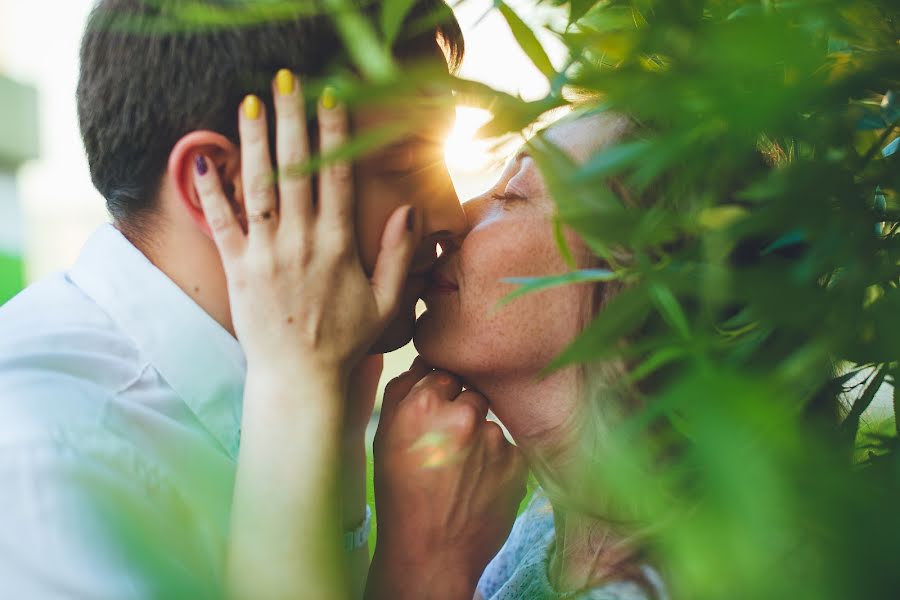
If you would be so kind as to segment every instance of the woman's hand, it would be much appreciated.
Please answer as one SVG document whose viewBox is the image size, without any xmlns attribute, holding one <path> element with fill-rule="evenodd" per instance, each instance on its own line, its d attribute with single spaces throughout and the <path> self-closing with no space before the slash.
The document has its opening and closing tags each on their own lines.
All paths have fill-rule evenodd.
<svg viewBox="0 0 900 600">
<path fill-rule="evenodd" d="M 240 455 L 237 468 L 227 562 L 226 589 L 228 596 L 257 598 L 282 597 L 346 598 L 351 593 L 346 556 L 341 546 L 343 513 L 364 511 L 364 502 L 350 502 L 346 482 L 342 494 L 343 459 L 351 452 L 342 438 L 346 418 L 362 421 L 361 413 L 371 409 L 367 388 L 351 389 L 348 376 L 394 313 L 417 241 L 418 224 L 411 207 L 400 208 L 388 219 L 372 280 L 367 279 L 359 259 L 355 237 L 354 202 L 350 165 L 334 161 L 320 171 L 318 201 L 314 203 L 311 179 L 295 168 L 309 161 L 309 149 L 300 83 L 290 72 L 281 71 L 273 83 L 279 174 L 276 185 L 269 153 L 265 108 L 255 96 L 246 97 L 240 109 L 241 185 L 244 200 L 243 219 L 234 214 L 216 172 L 204 156 L 197 156 L 195 184 L 209 228 L 225 268 L 234 329 L 247 358 Z M 347 112 L 326 96 L 318 107 L 320 152 L 325 155 L 344 143 L 348 128 Z M 348 392 L 367 397 L 357 412 L 344 410 Z"/>
<path fill-rule="evenodd" d="M 375 446 L 375 486 L 378 526 L 378 541 L 367 588 L 368 600 L 387 598 L 472 598 L 479 576 L 507 538 L 525 491 L 526 465 L 518 450 L 506 440 L 500 426 L 485 419 L 488 410 L 486 398 L 472 391 L 462 391 L 459 380 L 447 373 L 432 370 L 418 358 L 409 371 L 391 382 L 386 390 Z"/>
<path fill-rule="evenodd" d="M 298 172 L 310 157 L 304 105 L 298 80 L 281 74 L 281 85 L 273 84 L 276 115 L 278 176 L 277 185 L 270 158 L 265 108 L 256 96 L 247 96 L 240 109 L 241 165 L 247 231 L 231 209 L 216 172 L 198 155 L 196 185 L 209 228 L 219 250 L 225 270 L 234 327 L 251 367 L 305 369 L 315 373 L 338 371 L 344 376 L 369 348 L 394 313 L 417 242 L 417 219 L 412 206 L 397 208 L 387 223 L 382 240 L 382 249 L 370 281 L 360 262 L 355 238 L 354 203 L 351 168 L 345 161 L 333 162 L 320 171 L 318 202 L 314 202 L 311 178 Z M 348 115 L 328 94 L 318 109 L 320 152 L 325 155 L 344 144 L 348 131 Z"/>
</svg>

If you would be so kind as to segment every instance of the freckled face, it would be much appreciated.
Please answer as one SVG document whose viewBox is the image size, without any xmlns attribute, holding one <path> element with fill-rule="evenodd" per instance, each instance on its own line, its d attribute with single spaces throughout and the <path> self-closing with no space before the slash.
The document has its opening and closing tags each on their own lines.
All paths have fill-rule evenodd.
<svg viewBox="0 0 900 600">
<path fill-rule="evenodd" d="M 589 312 L 592 294 L 591 286 L 564 286 L 524 296 L 500 308 L 498 302 L 517 287 L 502 280 L 512 277 L 537 277 L 563 273 L 569 270 L 558 249 L 552 230 L 554 204 L 533 158 L 521 153 L 507 168 L 495 186 L 487 192 L 463 205 L 469 226 L 468 233 L 458 250 L 441 258 L 436 269 L 435 284 L 426 290 L 425 299 L 428 309 L 417 324 L 415 343 L 421 355 L 432 364 L 458 373 L 477 386 L 481 382 L 535 376 L 578 335 Z M 590 117 L 553 126 L 546 138 L 578 161 L 584 160 L 618 133 L 622 122 Z M 566 237 L 580 267 L 590 266 L 592 260 L 586 246 L 572 231 L 566 231 Z"/>
</svg>

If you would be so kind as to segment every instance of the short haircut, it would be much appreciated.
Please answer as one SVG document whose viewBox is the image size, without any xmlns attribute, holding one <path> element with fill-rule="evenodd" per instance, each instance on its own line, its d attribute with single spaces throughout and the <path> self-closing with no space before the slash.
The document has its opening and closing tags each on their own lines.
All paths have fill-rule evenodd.
<svg viewBox="0 0 900 600">
<path fill-rule="evenodd" d="M 171 10 L 187 4 L 186 0 L 99 0 L 90 16 L 82 43 L 77 98 L 79 122 L 93 183 L 105 199 L 112 219 L 137 233 L 153 211 L 170 152 L 179 139 L 192 130 L 207 129 L 221 133 L 238 144 L 236 109 L 246 94 L 254 93 L 267 102 L 271 100 L 270 80 L 278 69 L 287 68 L 306 77 L 322 76 L 335 66 L 336 57 L 345 56 L 343 43 L 328 14 L 307 15 L 238 26 L 214 27 L 173 23 Z M 417 0 L 392 51 L 398 60 L 445 59 L 451 72 L 459 66 L 465 48 L 459 24 L 443 0 Z M 260 0 L 191 0 L 190 5 L 208 4 L 210 9 L 260 6 Z M 360 10 L 374 25 L 381 3 L 370 3 Z"/>
</svg>

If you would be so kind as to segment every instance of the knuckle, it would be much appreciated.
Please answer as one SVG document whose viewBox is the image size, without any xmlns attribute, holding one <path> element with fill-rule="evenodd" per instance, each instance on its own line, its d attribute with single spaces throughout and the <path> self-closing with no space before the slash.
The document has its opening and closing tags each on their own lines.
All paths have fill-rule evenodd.
<svg viewBox="0 0 900 600">
<path fill-rule="evenodd" d="M 221 234 L 226 232 L 230 228 L 231 222 L 225 213 L 216 212 L 207 215 L 206 219 L 211 231 L 215 234 Z"/>
<path fill-rule="evenodd" d="M 507 443 L 506 438 L 502 429 L 498 424 L 490 421 L 486 421 L 483 427 L 483 435 L 490 448 L 495 449 L 505 449 Z"/>
<path fill-rule="evenodd" d="M 352 168 L 348 163 L 341 161 L 343 162 L 336 162 L 328 167 L 328 171 L 329 175 L 335 184 L 343 186 L 351 185 L 352 181 Z"/>
<path fill-rule="evenodd" d="M 464 403 L 453 406 L 455 407 L 452 423 L 455 430 L 460 433 L 471 434 L 475 432 L 480 416 L 476 408 L 467 403 Z"/>
<path fill-rule="evenodd" d="M 402 389 L 403 382 L 401 377 L 397 377 L 388 382 L 385 387 L 384 396 L 386 397 L 395 398 L 401 393 Z"/>
<path fill-rule="evenodd" d="M 274 191 L 271 178 L 264 175 L 260 175 L 253 180 L 248 190 L 248 196 L 255 200 L 267 200 L 274 197 Z"/>
<path fill-rule="evenodd" d="M 440 396 L 435 390 L 427 388 L 421 388 L 413 393 L 410 398 L 410 406 L 420 412 L 433 412 L 439 404 L 441 400 Z"/>
<path fill-rule="evenodd" d="M 347 120 L 342 111 L 338 110 L 327 111 L 319 117 L 320 135 L 324 138 L 340 138 L 346 135 L 347 127 Z"/>
</svg>

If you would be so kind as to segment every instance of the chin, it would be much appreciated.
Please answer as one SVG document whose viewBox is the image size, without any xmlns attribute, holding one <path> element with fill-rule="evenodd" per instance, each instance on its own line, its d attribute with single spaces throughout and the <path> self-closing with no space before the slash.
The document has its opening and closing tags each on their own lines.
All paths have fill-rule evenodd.
<svg viewBox="0 0 900 600">
<path fill-rule="evenodd" d="M 452 363 L 446 353 L 441 351 L 444 347 L 442 343 L 442 335 L 440 323 L 435 320 L 431 310 L 426 310 L 415 323 L 415 329 L 413 341 L 418 354 L 429 364 L 438 368 L 454 371 Z"/>
<path fill-rule="evenodd" d="M 405 308 L 389 324 L 384 332 L 376 341 L 369 351 L 369 354 L 382 354 L 394 351 L 404 346 L 410 342 L 413 337 L 415 318 L 415 307 Z"/>
</svg>

